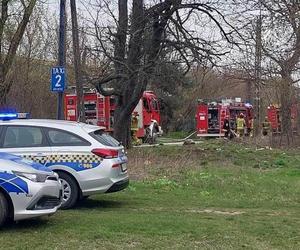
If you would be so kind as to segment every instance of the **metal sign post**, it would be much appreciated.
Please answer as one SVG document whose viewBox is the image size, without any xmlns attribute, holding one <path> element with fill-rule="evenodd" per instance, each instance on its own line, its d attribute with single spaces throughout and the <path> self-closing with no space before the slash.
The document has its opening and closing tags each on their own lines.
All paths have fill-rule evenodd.
<svg viewBox="0 0 300 250">
<path fill-rule="evenodd" d="M 63 67 L 65 66 L 65 32 L 66 12 L 66 0 L 60 0 L 60 15 L 59 34 L 59 40 L 58 59 L 58 66 Z M 57 115 L 57 119 L 59 120 L 63 119 L 63 114 L 62 110 L 63 102 L 63 94 L 64 88 L 63 90 L 58 92 L 58 98 Z"/>
</svg>

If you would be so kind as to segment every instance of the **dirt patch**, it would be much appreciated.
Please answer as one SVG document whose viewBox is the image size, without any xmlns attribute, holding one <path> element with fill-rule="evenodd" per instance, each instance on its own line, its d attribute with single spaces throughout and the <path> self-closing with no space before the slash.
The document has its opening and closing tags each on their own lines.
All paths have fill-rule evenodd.
<svg viewBox="0 0 300 250">
<path fill-rule="evenodd" d="M 195 213 L 206 213 L 210 214 L 225 215 L 238 215 L 245 214 L 245 212 L 243 211 L 223 211 L 217 210 L 205 209 L 203 210 L 186 210 L 186 212 Z"/>
<path fill-rule="evenodd" d="M 182 210 L 179 212 L 190 213 L 209 214 L 222 215 L 226 215 L 235 216 L 247 213 L 244 211 L 236 211 L 238 210 L 232 211 L 224 211 L 212 209 L 188 209 L 186 210 Z M 148 209 L 150 208 L 136 209 L 131 209 L 135 211 L 139 211 L 150 212 L 148 211 L 154 212 L 152 211 L 162 212 L 166 211 L 167 212 L 171 210 L 161 207 L 162 208 L 157 207 L 158 208 L 154 208 Z"/>
</svg>

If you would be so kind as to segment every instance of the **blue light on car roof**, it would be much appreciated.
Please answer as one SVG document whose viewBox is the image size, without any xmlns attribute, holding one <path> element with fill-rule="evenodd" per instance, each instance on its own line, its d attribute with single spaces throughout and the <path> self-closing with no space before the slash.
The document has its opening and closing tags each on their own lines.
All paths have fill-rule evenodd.
<svg viewBox="0 0 300 250">
<path fill-rule="evenodd" d="M 0 113 L 0 120 L 4 120 L 2 121 L 16 119 L 18 118 L 18 114 L 16 113 Z"/>
</svg>

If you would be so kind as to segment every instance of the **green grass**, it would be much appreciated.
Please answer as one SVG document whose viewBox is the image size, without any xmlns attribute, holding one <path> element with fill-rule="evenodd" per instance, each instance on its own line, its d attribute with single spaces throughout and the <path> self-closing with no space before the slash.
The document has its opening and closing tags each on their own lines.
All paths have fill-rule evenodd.
<svg viewBox="0 0 300 250">
<path fill-rule="evenodd" d="M 95 196 L 81 203 L 76 209 L 61 211 L 49 218 L 19 222 L 18 224 L 9 225 L 0 231 L 0 248 L 11 249 L 300 249 L 300 159 L 298 150 L 285 151 L 249 148 L 221 141 L 207 141 L 203 144 L 184 147 L 177 146 L 134 149 L 129 152 L 131 163 L 131 175 L 136 177 L 125 191 L 113 194 Z"/>
</svg>

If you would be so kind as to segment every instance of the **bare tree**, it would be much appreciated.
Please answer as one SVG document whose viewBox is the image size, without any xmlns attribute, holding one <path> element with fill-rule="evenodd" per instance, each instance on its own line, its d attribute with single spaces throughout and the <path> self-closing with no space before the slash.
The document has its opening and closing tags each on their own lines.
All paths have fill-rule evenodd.
<svg viewBox="0 0 300 250">
<path fill-rule="evenodd" d="M 292 103 L 295 99 L 293 93 L 293 89 L 294 83 L 298 81 L 297 70 L 299 69 L 300 51 L 300 6 L 298 1 L 288 0 L 282 0 L 278 1 L 270 0 L 261 2 L 264 13 L 263 28 L 266 34 L 262 46 L 263 53 L 273 65 L 274 70 L 273 75 L 278 75 L 281 77 L 280 86 L 280 97 L 281 107 L 282 127 L 281 125 L 282 135 L 287 137 L 288 144 L 290 143 L 290 139 L 292 135 L 291 122 L 291 107 Z"/>
<path fill-rule="evenodd" d="M 14 107 L 21 112 L 29 112 L 33 117 L 54 118 L 56 101 L 55 95 L 49 91 L 49 68 L 54 64 L 57 57 L 56 50 L 57 37 L 56 30 L 57 24 L 51 15 L 45 15 L 50 13 L 49 11 L 43 3 L 38 2 L 31 16 L 30 21 L 27 25 L 10 71 L 7 76 L 7 81 L 10 81 L 12 86 L 7 96 L 7 106 Z M 33 96 L 36 98 L 29 98 Z"/>
<path fill-rule="evenodd" d="M 229 34 L 233 29 L 226 21 L 225 17 L 218 9 L 222 1 L 207 1 L 185 0 L 170 0 L 147 2 L 140 0 L 133 0 L 130 14 L 128 10 L 129 4 L 127 0 L 119 0 L 116 7 L 111 1 L 100 1 L 97 6 L 103 8 L 112 16 L 111 20 L 116 22 L 115 27 L 111 24 L 105 27 L 101 26 L 102 15 L 99 11 L 94 20 L 99 48 L 108 60 L 107 70 L 104 75 L 91 81 L 102 95 L 115 95 L 117 99 L 117 107 L 115 113 L 114 136 L 126 146 L 130 145 L 130 118 L 132 112 L 152 78 L 153 73 L 158 61 L 163 57 L 167 60 L 175 60 L 179 63 L 186 66 L 186 73 L 194 61 L 201 62 L 204 58 L 214 65 L 217 59 L 228 51 L 220 47 L 220 39 L 223 44 L 230 38 Z M 205 32 L 196 32 L 200 25 L 206 28 Z M 214 39 L 210 36 L 212 31 L 217 34 Z M 109 88 L 105 87 L 106 83 Z M 117 7 L 117 11 L 113 8 Z"/>
<path fill-rule="evenodd" d="M 235 18 L 235 22 L 242 26 L 242 36 L 239 37 L 240 48 L 242 53 L 234 53 L 236 61 L 243 61 L 248 65 L 244 68 L 249 74 L 251 80 L 256 83 L 256 88 L 261 88 L 272 96 L 278 91 L 278 85 L 280 86 L 279 93 L 281 107 L 282 127 L 282 135 L 286 136 L 288 144 L 291 137 L 291 105 L 295 100 L 294 90 L 299 77 L 300 41 L 300 6 L 298 1 L 290 0 L 248 0 L 238 1 L 233 0 L 237 7 L 238 12 L 240 12 L 240 16 Z M 261 95 L 261 103 L 266 99 L 266 95 Z"/>
<path fill-rule="evenodd" d="M 21 2 L 20 6 L 16 6 L 15 1 L 9 0 L 2 0 L 1 3 L 0 29 L 0 105 L 6 105 L 6 97 L 11 87 L 11 82 L 7 80 L 7 75 L 11 67 L 20 43 L 25 31 L 27 25 L 36 3 L 36 0 L 24 1 L 19 1 Z M 11 39 L 5 39 L 5 30 L 8 24 L 9 25 L 10 17 L 12 13 L 19 10 L 19 7 L 22 9 L 21 18 L 17 23 L 17 27 L 12 33 Z"/>
</svg>

